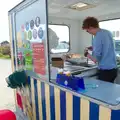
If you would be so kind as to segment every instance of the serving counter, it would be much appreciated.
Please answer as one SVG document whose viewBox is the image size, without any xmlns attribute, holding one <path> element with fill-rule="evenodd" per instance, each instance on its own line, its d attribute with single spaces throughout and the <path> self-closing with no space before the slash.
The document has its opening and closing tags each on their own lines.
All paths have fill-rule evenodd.
<svg viewBox="0 0 120 120">
<path fill-rule="evenodd" d="M 68 88 L 66 88 L 57 84 L 49 83 L 48 83 L 43 80 L 38 80 L 31 77 L 29 77 L 28 80 L 31 91 L 29 94 L 31 96 L 33 113 L 34 120 L 119 120 L 120 118 L 120 96 L 119 92 L 120 90 L 120 86 L 115 84 L 105 82 L 96 80 L 97 79 L 87 79 L 83 80 L 85 81 L 86 90 L 80 91 L 72 91 Z M 26 114 L 27 110 L 26 112 L 24 108 L 24 111 Z"/>
<path fill-rule="evenodd" d="M 34 74 L 32 72 L 26 71 L 28 76 L 28 86 L 25 88 L 27 92 L 28 90 L 28 98 L 30 98 L 30 101 L 26 101 L 29 103 L 23 102 L 23 113 L 29 118 L 27 119 L 36 120 L 119 120 L 120 118 L 120 92 L 119 94 L 120 89 L 120 85 L 110 83 L 98 80 L 92 77 L 86 76 L 86 74 L 84 74 L 85 76 L 84 75 L 85 90 L 78 89 L 77 91 L 71 89 L 67 87 L 60 85 L 56 83 L 56 76 L 57 72 L 56 68 L 51 69 L 53 70 L 51 76 L 53 79 L 49 80 L 52 82 L 45 81 L 47 80 L 37 78 L 37 76 L 33 77 Z M 90 69 L 82 70 L 84 69 L 79 69 L 79 74 L 78 73 L 74 76 L 80 77 L 83 76 L 83 72 L 88 73 Z M 31 116 L 28 109 L 26 109 L 26 104 L 30 104 L 32 111 L 31 110 L 32 118 Z M 91 69 L 95 69 L 95 67 L 91 68 Z"/>
</svg>

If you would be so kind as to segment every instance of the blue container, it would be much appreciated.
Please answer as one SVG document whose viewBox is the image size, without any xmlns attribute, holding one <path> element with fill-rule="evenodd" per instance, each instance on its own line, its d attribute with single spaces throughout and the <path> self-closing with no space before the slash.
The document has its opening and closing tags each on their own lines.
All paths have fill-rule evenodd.
<svg viewBox="0 0 120 120">
<path fill-rule="evenodd" d="M 84 81 L 82 77 L 68 76 L 67 76 L 64 74 L 57 74 L 56 82 L 61 85 L 72 88 L 73 90 L 84 89 L 85 89 Z"/>
<path fill-rule="evenodd" d="M 75 78 L 77 82 L 77 86 L 82 89 L 85 89 L 84 81 L 83 77 L 75 77 Z"/>
</svg>

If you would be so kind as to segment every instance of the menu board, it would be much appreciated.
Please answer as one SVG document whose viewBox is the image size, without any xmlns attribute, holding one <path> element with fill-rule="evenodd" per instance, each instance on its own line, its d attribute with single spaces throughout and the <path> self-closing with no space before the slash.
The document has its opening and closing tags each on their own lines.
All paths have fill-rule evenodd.
<svg viewBox="0 0 120 120">
<path fill-rule="evenodd" d="M 42 43 L 34 43 L 33 45 L 32 43 L 33 55 L 33 62 L 34 70 L 36 73 L 45 75 L 45 61 L 44 48 L 44 44 Z"/>
<path fill-rule="evenodd" d="M 46 14 L 46 10 L 45 5 L 40 5 L 41 3 L 44 4 L 45 1 L 40 0 L 35 2 L 29 6 L 18 12 L 15 17 L 16 17 L 16 36 L 17 42 L 16 40 L 17 56 L 17 60 L 18 66 L 17 64 L 18 69 L 22 69 L 26 70 L 29 74 L 31 76 L 43 77 L 47 79 L 48 79 L 49 76 L 48 71 L 48 51 L 47 44 L 48 46 L 47 39 L 47 33 Z"/>
</svg>

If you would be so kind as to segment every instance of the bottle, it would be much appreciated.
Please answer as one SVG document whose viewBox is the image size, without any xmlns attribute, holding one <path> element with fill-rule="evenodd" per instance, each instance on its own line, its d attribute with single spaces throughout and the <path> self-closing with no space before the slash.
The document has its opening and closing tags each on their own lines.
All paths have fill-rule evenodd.
<svg viewBox="0 0 120 120">
<path fill-rule="evenodd" d="M 63 69 L 58 69 L 58 74 L 63 74 Z"/>
<path fill-rule="evenodd" d="M 71 76 L 71 72 L 69 71 L 63 73 L 67 76 Z"/>
</svg>

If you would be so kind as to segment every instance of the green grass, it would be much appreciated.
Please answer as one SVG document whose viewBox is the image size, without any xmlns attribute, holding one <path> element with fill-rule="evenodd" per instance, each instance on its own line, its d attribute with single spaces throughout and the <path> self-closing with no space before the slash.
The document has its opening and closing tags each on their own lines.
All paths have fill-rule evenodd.
<svg viewBox="0 0 120 120">
<path fill-rule="evenodd" d="M 4 55 L 0 53 L 0 59 L 10 59 L 9 55 Z"/>
</svg>

